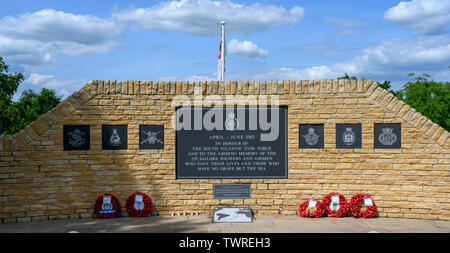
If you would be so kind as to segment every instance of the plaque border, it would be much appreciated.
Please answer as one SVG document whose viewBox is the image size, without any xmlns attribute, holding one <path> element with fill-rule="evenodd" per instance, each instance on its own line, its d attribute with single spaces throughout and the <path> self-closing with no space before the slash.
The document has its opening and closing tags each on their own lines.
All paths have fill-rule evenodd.
<svg viewBox="0 0 450 253">
<path fill-rule="evenodd" d="M 336 123 L 335 128 L 335 133 L 336 141 L 335 146 L 336 144 L 336 149 L 361 149 L 362 147 L 362 123 Z M 338 125 L 344 127 L 345 125 L 352 126 L 356 126 L 358 127 L 360 131 L 359 140 L 357 144 L 353 144 L 348 146 L 342 146 L 344 145 L 339 146 L 338 143 L 338 139 L 342 138 L 342 136 L 338 136 Z"/>
<path fill-rule="evenodd" d="M 298 124 L 298 149 L 324 149 L 325 147 L 325 123 L 302 123 Z M 323 132 L 324 133 L 322 137 L 319 137 L 318 142 L 320 143 L 318 143 L 313 146 L 302 146 L 301 143 L 302 143 L 301 138 L 302 138 L 301 131 L 301 127 L 303 126 L 316 126 L 320 127 Z"/>
<path fill-rule="evenodd" d="M 72 124 L 74 125 L 69 124 L 65 124 L 64 126 L 63 124 L 63 150 L 66 151 L 73 151 L 86 150 L 90 150 L 91 146 L 90 139 L 90 125 L 88 124 Z M 83 127 L 87 128 L 86 137 L 85 139 L 86 143 L 86 147 L 80 148 L 71 147 L 67 142 L 66 133 L 66 132 L 70 130 L 67 128 L 71 128 L 74 127 Z"/>
<path fill-rule="evenodd" d="M 373 126 L 374 141 L 373 145 L 373 149 L 402 149 L 402 123 L 398 123 L 394 122 L 395 123 L 374 123 Z M 395 124 L 395 127 L 398 127 L 399 131 L 397 138 L 398 144 L 392 145 L 393 146 L 383 145 L 383 144 L 379 142 L 377 132 L 379 132 L 378 128 L 379 129 L 385 127 L 394 126 Z"/>
<path fill-rule="evenodd" d="M 175 179 L 235 179 L 288 179 L 289 173 L 289 167 L 288 150 L 289 152 L 288 143 L 288 134 L 289 128 L 288 113 L 289 107 L 286 105 L 278 105 L 277 108 L 285 108 L 284 112 L 285 116 L 285 146 L 285 166 L 284 175 L 280 176 L 184 176 L 180 177 L 179 172 L 178 164 L 179 160 L 178 155 L 178 141 L 177 143 L 178 132 L 176 129 L 174 130 L 175 134 L 175 168 L 176 172 L 175 175 Z M 201 109 L 207 106 L 177 106 L 174 113 L 181 108 L 189 107 L 192 109 Z M 260 106 L 247 105 L 243 106 L 239 106 L 235 105 L 231 106 L 224 105 L 221 107 L 230 107 L 237 108 L 241 107 L 248 108 L 257 108 Z M 267 105 L 266 108 L 272 108 L 272 105 Z M 206 107 L 212 107 L 211 105 Z"/>
<path fill-rule="evenodd" d="M 102 124 L 101 127 L 101 138 L 102 150 L 127 150 L 128 148 L 128 125 L 126 124 Z M 118 127 L 123 128 L 125 129 L 125 133 L 124 138 L 125 136 L 125 141 L 126 143 L 122 146 L 124 147 L 113 147 L 109 145 L 107 145 L 104 141 L 104 135 L 106 128 L 110 128 L 111 127 Z"/>
<path fill-rule="evenodd" d="M 152 150 L 165 149 L 165 144 L 164 146 L 165 140 L 165 135 L 164 130 L 165 132 L 165 128 L 164 124 L 140 124 L 139 127 L 139 149 L 144 150 Z M 144 147 L 144 144 L 141 143 L 141 132 L 144 130 L 142 129 L 149 126 L 154 127 L 161 127 L 162 133 L 162 142 L 164 143 L 157 145 L 155 146 L 157 147 Z M 158 147 L 161 146 L 162 145 L 162 147 Z M 147 144 L 150 145 L 152 144 Z"/>
</svg>

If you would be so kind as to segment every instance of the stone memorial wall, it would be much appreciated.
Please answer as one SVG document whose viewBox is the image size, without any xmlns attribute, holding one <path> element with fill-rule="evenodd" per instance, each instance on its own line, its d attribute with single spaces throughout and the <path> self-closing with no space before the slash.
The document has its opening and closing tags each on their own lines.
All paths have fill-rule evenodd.
<svg viewBox="0 0 450 253">
<path fill-rule="evenodd" d="M 450 133 L 420 114 L 369 79 L 340 80 L 189 82 L 117 81 L 92 81 L 18 133 L 10 136 L 0 136 L 0 222 L 9 222 L 91 217 L 95 199 L 104 193 L 111 193 L 118 197 L 123 207 L 127 198 L 134 192 L 144 192 L 152 198 L 154 208 L 161 216 L 176 211 L 191 210 L 202 211 L 211 215 L 214 208 L 222 206 L 248 206 L 257 214 L 296 214 L 300 202 L 313 197 L 320 198 L 331 192 L 340 192 L 349 199 L 356 193 L 369 193 L 377 204 L 377 216 L 450 220 Z M 279 125 L 275 138 L 271 138 L 267 125 L 256 123 L 261 118 Z M 208 124 L 195 125 L 209 117 L 213 120 Z M 191 113 L 194 120 L 189 123 L 184 113 Z M 211 108 L 233 108 L 218 113 Z M 211 124 L 224 128 L 210 131 Z M 184 129 L 176 130 L 178 125 L 184 125 Z M 279 111 L 276 118 L 270 112 Z M 261 142 L 263 134 L 269 140 Z"/>
</svg>

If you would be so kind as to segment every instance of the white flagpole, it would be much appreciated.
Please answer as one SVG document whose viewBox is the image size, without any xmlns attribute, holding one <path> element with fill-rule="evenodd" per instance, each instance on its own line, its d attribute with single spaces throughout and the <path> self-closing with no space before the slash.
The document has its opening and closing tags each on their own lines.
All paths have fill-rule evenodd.
<svg viewBox="0 0 450 253">
<path fill-rule="evenodd" d="M 220 53 L 220 57 L 218 65 L 218 81 L 225 81 L 225 58 L 226 54 L 225 37 L 225 21 L 222 21 L 221 24 L 222 25 L 221 32 L 221 42 Z"/>
</svg>

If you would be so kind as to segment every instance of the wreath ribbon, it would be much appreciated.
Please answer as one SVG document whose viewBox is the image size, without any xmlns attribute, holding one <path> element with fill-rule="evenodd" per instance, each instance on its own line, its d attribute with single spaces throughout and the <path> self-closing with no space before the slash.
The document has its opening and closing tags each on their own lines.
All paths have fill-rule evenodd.
<svg viewBox="0 0 450 253">
<path fill-rule="evenodd" d="M 107 193 L 102 195 L 97 198 L 94 204 L 94 214 L 95 214 L 97 218 L 107 218 L 105 219 L 118 217 L 121 213 L 121 205 L 117 197 L 111 194 Z M 103 200 L 104 202 L 104 197 L 108 197 L 109 195 L 111 203 L 108 203 L 108 209 L 104 209 L 105 204 L 104 206 Z"/>
</svg>

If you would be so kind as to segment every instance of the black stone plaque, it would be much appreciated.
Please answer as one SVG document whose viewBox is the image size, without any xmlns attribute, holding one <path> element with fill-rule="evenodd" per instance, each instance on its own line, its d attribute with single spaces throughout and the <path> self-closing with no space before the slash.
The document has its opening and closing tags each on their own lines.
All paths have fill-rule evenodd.
<svg viewBox="0 0 450 253">
<path fill-rule="evenodd" d="M 89 150 L 90 148 L 90 125 L 64 125 L 63 128 L 63 144 L 64 150 Z"/>
<path fill-rule="evenodd" d="M 251 198 L 251 185 L 249 184 L 214 184 L 214 195 L 213 193 L 214 198 L 223 199 L 247 199 Z"/>
<path fill-rule="evenodd" d="M 287 178 L 288 174 L 287 150 L 287 107 L 270 107 L 239 106 L 235 107 L 178 107 L 176 113 L 176 162 L 177 178 Z"/>
<path fill-rule="evenodd" d="M 350 149 L 361 148 L 362 146 L 362 128 L 360 123 L 356 123 L 358 124 L 336 124 L 336 148 L 343 149 Z"/>
<path fill-rule="evenodd" d="M 324 124 L 300 124 L 299 127 L 299 148 L 304 149 L 319 149 L 324 148 Z"/>
<path fill-rule="evenodd" d="M 127 125 L 102 125 L 102 149 L 107 150 L 114 150 L 127 149 Z"/>
<path fill-rule="evenodd" d="M 374 126 L 374 148 L 393 149 L 401 148 L 401 123 L 375 123 Z"/>
<path fill-rule="evenodd" d="M 139 148 L 142 149 L 164 149 L 164 125 L 140 125 L 139 128 Z"/>
</svg>

